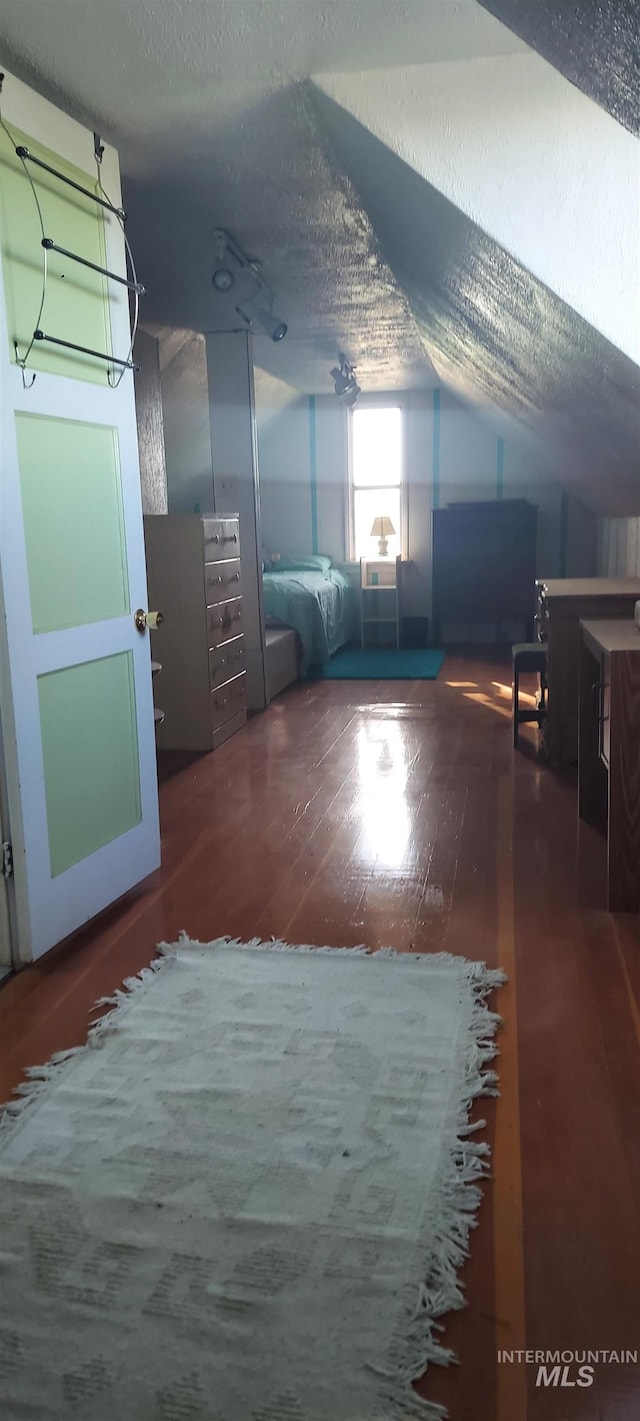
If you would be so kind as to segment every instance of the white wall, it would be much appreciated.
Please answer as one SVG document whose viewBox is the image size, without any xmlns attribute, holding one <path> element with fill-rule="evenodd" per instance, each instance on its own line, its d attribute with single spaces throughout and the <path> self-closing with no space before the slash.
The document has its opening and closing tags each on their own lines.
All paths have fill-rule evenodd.
<svg viewBox="0 0 640 1421">
<path fill-rule="evenodd" d="M 262 541 L 268 551 L 286 553 L 312 550 L 309 411 L 307 399 L 301 398 L 265 422 L 264 413 L 258 410 L 258 458 L 260 474 L 260 489 Z"/>
<path fill-rule="evenodd" d="M 637 139 L 534 52 L 316 77 L 317 86 L 458 207 L 608 339 L 637 362 L 640 358 L 640 146 Z"/>
<path fill-rule="evenodd" d="M 214 510 L 214 500 L 205 340 L 203 336 L 191 331 L 176 331 L 159 339 L 162 404 L 167 481 L 168 510 L 173 513 L 201 512 L 208 513 Z"/>
<path fill-rule="evenodd" d="M 347 510 L 345 491 L 348 487 L 348 418 L 346 409 L 332 396 L 315 397 L 315 429 L 318 547 L 321 552 L 324 545 L 336 563 L 348 561 Z"/>
<path fill-rule="evenodd" d="M 602 576 L 640 576 L 640 517 L 608 518 L 600 520 L 598 547 L 598 573 Z"/>
<path fill-rule="evenodd" d="M 258 432 L 263 540 L 271 552 L 313 551 L 315 521 L 317 551 L 330 555 L 337 566 L 349 559 L 347 511 L 348 472 L 348 417 L 346 409 L 332 396 L 302 397 L 267 425 L 258 419 Z M 410 499 L 415 499 L 409 528 L 418 526 L 420 502 L 428 521 L 430 504 L 424 500 L 430 477 L 431 392 L 412 392 L 394 397 L 406 407 L 407 463 Z M 420 556 L 421 544 L 411 547 L 412 555 Z"/>
<path fill-rule="evenodd" d="M 538 507 L 538 577 L 595 574 L 595 518 L 556 484 L 541 477 L 534 455 L 511 439 L 500 440 L 488 425 L 446 391 L 423 390 L 386 397 L 401 402 L 406 412 L 405 435 L 409 563 L 405 579 L 407 616 L 431 616 L 431 507 L 457 501 L 526 498 Z M 330 555 L 337 566 L 347 560 L 348 426 L 346 411 L 333 396 L 302 397 L 268 421 L 258 420 L 258 436 L 263 543 L 272 552 L 316 551 Z M 317 535 L 314 549 L 314 503 Z"/>
</svg>

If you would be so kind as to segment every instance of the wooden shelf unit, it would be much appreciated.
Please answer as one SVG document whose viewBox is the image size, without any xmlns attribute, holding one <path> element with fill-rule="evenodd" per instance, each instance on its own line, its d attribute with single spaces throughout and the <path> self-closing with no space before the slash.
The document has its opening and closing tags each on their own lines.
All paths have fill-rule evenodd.
<svg viewBox="0 0 640 1421">
<path fill-rule="evenodd" d="M 395 647 L 400 648 L 400 610 L 401 556 L 394 558 L 380 558 L 376 559 L 360 558 L 361 636 L 361 644 L 364 649 L 367 644 L 367 628 L 379 626 L 393 626 L 395 630 Z M 376 647 L 382 644 L 377 640 Z"/>
</svg>

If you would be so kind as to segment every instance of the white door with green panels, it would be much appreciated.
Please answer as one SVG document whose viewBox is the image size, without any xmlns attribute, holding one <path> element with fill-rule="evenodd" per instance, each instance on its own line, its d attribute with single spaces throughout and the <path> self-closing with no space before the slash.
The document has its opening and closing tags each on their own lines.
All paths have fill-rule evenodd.
<svg viewBox="0 0 640 1421">
<path fill-rule="evenodd" d="M 0 648 L 0 705 L 14 864 L 18 960 L 36 958 L 153 871 L 160 861 L 157 785 L 149 636 L 135 625 L 135 611 L 148 608 L 132 370 L 119 367 L 53 342 L 63 341 L 124 360 L 130 352 L 129 292 L 94 268 L 127 277 L 124 244 L 119 218 L 77 190 L 78 186 L 99 194 L 93 135 L 9 75 L 1 95 L 0 162 L 0 586 L 3 620 Z M 109 203 L 121 205 L 117 154 L 106 147 L 99 175 Z M 48 275 L 43 288 L 43 237 L 65 251 L 48 250 Z M 23 370 L 21 365 L 36 329 L 54 339 L 33 341 Z M 30 160 L 16 158 L 15 146 L 28 148 Z"/>
</svg>

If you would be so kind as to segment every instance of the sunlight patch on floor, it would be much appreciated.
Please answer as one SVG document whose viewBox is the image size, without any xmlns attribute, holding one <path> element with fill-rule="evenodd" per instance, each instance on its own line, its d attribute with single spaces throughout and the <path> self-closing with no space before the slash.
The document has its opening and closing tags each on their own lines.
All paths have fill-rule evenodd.
<svg viewBox="0 0 640 1421">
<path fill-rule="evenodd" d="M 495 681 L 491 683 L 496 689 L 500 695 L 507 699 L 511 700 L 513 691 L 513 687 Z M 537 697 L 529 693 L 523 691 L 519 688 L 519 700 L 521 703 L 528 704 L 535 707 L 537 704 Z"/>
<path fill-rule="evenodd" d="M 501 716 L 509 720 L 511 719 L 511 712 L 491 698 L 486 693 L 480 692 L 464 692 L 465 698 L 477 703 L 485 705 Z"/>
<path fill-rule="evenodd" d="M 407 750 L 400 727 L 389 720 L 383 723 L 360 726 L 357 733 L 358 776 L 360 784 L 358 803 L 362 821 L 363 833 L 359 848 L 361 860 L 389 870 L 401 868 L 410 844 L 411 814 L 406 792 L 409 764 Z"/>
</svg>

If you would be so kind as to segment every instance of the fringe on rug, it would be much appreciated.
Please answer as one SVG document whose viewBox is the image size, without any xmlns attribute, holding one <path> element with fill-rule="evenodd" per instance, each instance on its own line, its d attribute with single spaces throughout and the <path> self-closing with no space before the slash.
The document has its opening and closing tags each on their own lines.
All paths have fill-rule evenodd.
<svg viewBox="0 0 640 1421">
<path fill-rule="evenodd" d="M 497 1072 L 484 1068 L 499 1054 L 495 1038 L 503 1019 L 485 1005 L 489 994 L 507 981 L 505 972 L 443 952 L 432 954 L 400 953 L 390 947 L 371 951 L 366 945 L 349 948 L 318 947 L 311 945 L 292 945 L 276 939 L 266 942 L 256 938 L 244 944 L 228 936 L 206 945 L 190 940 L 184 932 L 176 944 L 160 944 L 159 951 L 168 961 L 176 957 L 184 946 L 199 947 L 204 951 L 223 945 L 264 952 L 311 953 L 368 957 L 374 962 L 393 960 L 404 967 L 423 962 L 448 974 L 454 971 L 472 993 L 473 1003 L 466 1047 L 465 1085 L 449 1151 L 448 1168 L 441 1184 L 442 1217 L 429 1272 L 407 1312 L 403 1334 L 399 1342 L 400 1364 L 393 1370 L 370 1366 L 382 1380 L 381 1397 L 393 1407 L 393 1421 L 447 1421 L 447 1408 L 419 1397 L 412 1385 L 427 1373 L 429 1365 L 448 1366 L 457 1360 L 453 1350 L 442 1345 L 438 1338 L 444 1326 L 439 1319 L 466 1306 L 466 1300 L 457 1275 L 469 1253 L 469 1239 L 482 1198 L 479 1186 L 490 1170 L 490 1148 L 487 1143 L 471 1141 L 469 1137 L 487 1126 L 484 1120 L 469 1124 L 470 1109 L 480 1096 L 499 1097 Z"/>
<path fill-rule="evenodd" d="M 429 1365 L 447 1366 L 458 1360 L 452 1350 L 440 1344 L 437 1334 L 444 1330 L 440 1318 L 467 1305 L 457 1274 L 469 1253 L 469 1236 L 482 1198 L 479 1185 L 489 1172 L 490 1147 L 487 1143 L 470 1141 L 471 1135 L 487 1126 L 484 1120 L 469 1124 L 470 1107 L 481 1096 L 499 1096 L 497 1072 L 484 1069 L 499 1052 L 494 1040 L 502 1019 L 485 1005 L 489 994 L 508 980 L 504 971 L 446 953 L 426 954 L 400 953 L 390 947 L 371 951 L 366 945 L 348 948 L 288 944 L 276 939 L 265 941 L 256 938 L 244 943 L 227 935 L 203 945 L 182 932 L 176 944 L 159 943 L 157 957 L 136 976 L 124 980 L 122 988 L 95 1003 L 94 1010 L 107 1005 L 113 1008 L 91 1025 L 86 1044 L 53 1054 L 48 1064 L 28 1069 L 27 1079 L 0 1113 L 0 1142 L 34 1103 L 49 1082 L 81 1052 L 94 1048 L 106 1034 L 116 1029 L 119 1016 L 136 993 L 148 987 L 159 971 L 177 967 L 182 950 L 195 948 L 207 953 L 224 946 L 259 952 L 326 954 L 334 957 L 368 957 L 372 962 L 393 960 L 404 967 L 426 962 L 450 975 L 453 970 L 472 993 L 473 1001 L 465 1058 L 465 1086 L 449 1150 L 447 1171 L 441 1183 L 442 1216 L 429 1272 L 408 1309 L 399 1346 L 400 1362 L 393 1370 L 369 1365 L 382 1382 L 381 1397 L 393 1406 L 393 1416 L 406 1421 L 447 1421 L 447 1408 L 419 1397 L 412 1385 L 426 1374 Z"/>
</svg>

